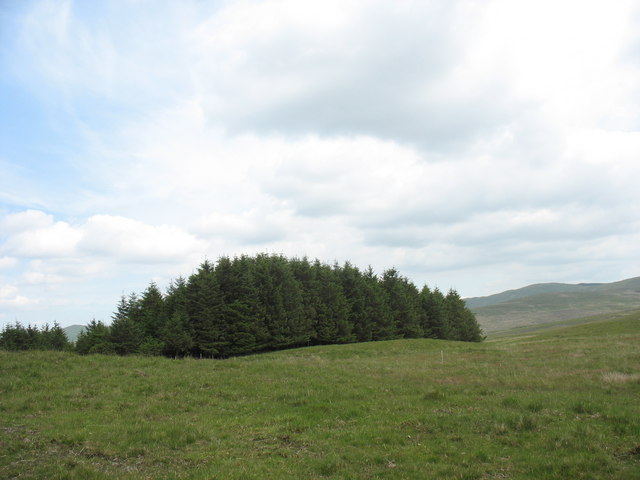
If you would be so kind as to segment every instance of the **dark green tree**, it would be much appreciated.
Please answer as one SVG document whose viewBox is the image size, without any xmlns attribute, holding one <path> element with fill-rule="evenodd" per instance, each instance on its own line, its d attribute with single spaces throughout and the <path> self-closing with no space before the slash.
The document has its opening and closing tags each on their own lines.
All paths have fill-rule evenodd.
<svg viewBox="0 0 640 480">
<path fill-rule="evenodd" d="M 221 323 L 220 312 L 222 305 L 222 297 L 212 264 L 208 261 L 203 261 L 196 273 L 190 276 L 187 287 L 188 309 L 187 313 L 191 323 L 194 341 L 194 354 L 209 357 L 220 356 L 226 343 L 223 337 L 224 327 Z"/>
<path fill-rule="evenodd" d="M 34 347 L 32 339 L 24 326 L 18 322 L 16 322 L 12 325 L 6 325 L 4 328 L 0 337 L 0 349 L 10 351 L 18 351 L 30 349 Z"/>
<path fill-rule="evenodd" d="M 396 338 L 396 334 L 394 321 L 385 290 L 380 280 L 371 267 L 370 265 L 364 273 L 363 277 L 365 288 L 365 295 L 366 315 L 369 319 L 371 324 L 372 340 L 387 340 Z"/>
<path fill-rule="evenodd" d="M 51 328 L 47 325 L 40 331 L 41 341 L 40 340 L 41 348 L 47 350 L 56 350 L 60 351 L 65 350 L 71 350 L 72 345 L 61 326 L 55 321 Z"/>
<path fill-rule="evenodd" d="M 345 297 L 347 301 L 349 314 L 348 319 L 352 326 L 355 340 L 359 342 L 364 342 L 373 340 L 373 323 L 370 310 L 368 304 L 369 298 L 368 288 L 365 278 L 358 268 L 346 261 L 342 268 L 337 270 Z"/>
<path fill-rule="evenodd" d="M 76 342 L 76 351 L 81 354 L 99 353 L 106 354 L 116 353 L 115 346 L 111 341 L 110 336 L 110 328 L 102 322 L 94 320 L 90 321 L 85 330 L 81 332 Z"/>
<path fill-rule="evenodd" d="M 244 354 L 269 348 L 271 338 L 266 323 L 266 308 L 261 302 L 255 276 L 256 262 L 248 256 L 240 256 L 232 260 L 227 257 L 221 257 L 217 263 L 215 273 L 219 283 L 223 301 L 221 312 L 222 323 L 225 327 L 224 336 L 227 342 L 225 354 L 230 355 Z"/>
<path fill-rule="evenodd" d="M 169 285 L 166 295 L 162 295 L 153 282 L 139 298 L 135 293 L 120 300 L 111 328 L 105 338 L 97 322 L 79 341 L 78 351 L 112 351 L 153 355 L 162 353 L 169 356 L 197 355 L 211 357 L 222 357 L 304 345 L 407 338 L 427 337 L 477 341 L 483 337 L 475 318 L 453 289 L 445 297 L 437 288 L 432 291 L 426 286 L 419 291 L 414 284 L 394 269 L 386 270 L 380 278 L 370 267 L 363 272 L 348 262 L 341 266 L 336 263 L 332 266 L 305 258 L 288 259 L 281 255 L 260 254 L 255 256 L 221 257 L 215 265 L 205 260 L 187 281 L 180 277 Z M 37 330 L 26 328 L 24 332 L 24 343 L 28 345 L 38 341 Z M 12 330 L 2 337 L 11 338 Z"/>
<path fill-rule="evenodd" d="M 445 310 L 450 326 L 451 335 L 450 338 L 454 340 L 469 341 L 481 341 L 483 338 L 482 331 L 473 314 L 466 306 L 464 301 L 455 289 L 450 289 L 444 301 Z"/>
<path fill-rule="evenodd" d="M 424 333 L 420 325 L 420 307 L 419 303 L 418 292 L 414 284 L 408 281 L 405 277 L 401 276 L 395 268 L 391 268 L 384 272 L 382 278 L 382 285 L 386 295 L 389 308 L 391 312 L 396 333 L 401 337 L 406 338 L 417 338 L 422 337 Z"/>
<path fill-rule="evenodd" d="M 264 309 L 265 325 L 269 335 L 268 348 L 277 349 L 307 344 L 311 336 L 311 326 L 304 315 L 304 308 L 301 284 L 297 281 L 287 260 L 283 256 L 261 254 L 256 257 L 255 272 L 255 284 L 258 294 L 259 301 Z"/>
<path fill-rule="evenodd" d="M 312 267 L 314 278 L 315 295 L 318 301 L 316 308 L 316 320 L 314 341 L 321 344 L 338 343 L 346 343 L 354 341 L 353 326 L 349 320 L 349 306 L 336 269 L 316 261 Z"/>
<path fill-rule="evenodd" d="M 445 308 L 445 298 L 441 291 L 436 287 L 432 292 L 426 285 L 421 292 L 421 301 L 423 308 L 426 312 L 429 334 L 438 339 L 451 339 L 452 335 L 448 317 Z"/>
<path fill-rule="evenodd" d="M 30 324 L 26 328 L 18 322 L 13 325 L 6 325 L 0 335 L 0 349 L 10 351 L 33 350 L 67 350 L 71 348 L 71 344 L 60 325 L 55 321 L 52 328 L 47 324 L 39 328 Z"/>
<path fill-rule="evenodd" d="M 185 312 L 187 311 L 188 298 L 187 297 L 187 281 L 181 276 L 170 283 L 165 296 L 165 311 L 168 319 L 169 318 L 178 311 Z"/>
<path fill-rule="evenodd" d="M 168 356 L 173 357 L 183 357 L 188 355 L 193 349 L 195 345 L 189 325 L 188 315 L 185 310 L 179 309 L 174 312 L 169 320 L 162 328 L 160 338 L 163 344 L 163 353 Z"/>
<path fill-rule="evenodd" d="M 167 320 L 167 316 L 163 296 L 155 282 L 152 281 L 141 297 L 139 302 L 140 314 L 140 318 L 145 337 L 158 338 L 161 329 Z"/>
<path fill-rule="evenodd" d="M 138 353 L 140 346 L 144 339 L 144 331 L 142 326 L 126 316 L 124 317 L 115 317 L 111 325 L 110 330 L 109 339 L 116 353 L 123 355 Z"/>
</svg>

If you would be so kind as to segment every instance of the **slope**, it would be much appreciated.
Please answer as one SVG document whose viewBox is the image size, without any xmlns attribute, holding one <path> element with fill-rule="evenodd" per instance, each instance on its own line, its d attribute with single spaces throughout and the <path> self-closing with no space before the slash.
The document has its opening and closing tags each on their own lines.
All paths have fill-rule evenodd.
<svg viewBox="0 0 640 480">
<path fill-rule="evenodd" d="M 539 284 L 486 297 L 466 299 L 467 305 L 474 313 L 483 330 L 488 333 L 529 325 L 534 325 L 602 314 L 632 310 L 640 307 L 640 276 L 616 282 L 601 284 Z"/>
</svg>

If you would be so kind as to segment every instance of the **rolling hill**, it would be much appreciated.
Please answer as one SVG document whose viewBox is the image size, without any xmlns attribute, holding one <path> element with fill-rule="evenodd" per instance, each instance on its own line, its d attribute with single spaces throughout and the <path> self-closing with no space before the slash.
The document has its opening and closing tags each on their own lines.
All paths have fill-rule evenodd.
<svg viewBox="0 0 640 480">
<path fill-rule="evenodd" d="M 612 283 L 592 284 L 573 284 L 553 283 L 537 284 L 489 296 L 465 299 L 466 304 L 475 314 L 478 321 L 486 333 L 490 333 L 530 325 L 534 325 L 595 315 L 640 309 L 640 276 L 628 279 Z"/>
</svg>

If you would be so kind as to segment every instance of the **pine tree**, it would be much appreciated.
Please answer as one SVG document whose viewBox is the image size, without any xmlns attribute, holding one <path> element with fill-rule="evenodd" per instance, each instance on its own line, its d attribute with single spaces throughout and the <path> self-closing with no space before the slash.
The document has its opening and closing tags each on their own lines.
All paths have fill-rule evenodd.
<svg viewBox="0 0 640 480">
<path fill-rule="evenodd" d="M 448 293 L 445 299 L 445 308 L 451 325 L 452 335 L 452 339 L 464 341 L 481 341 L 483 337 L 482 331 L 474 315 L 466 306 L 465 302 L 455 290 L 451 289 Z"/>
<path fill-rule="evenodd" d="M 333 343 L 347 343 L 355 340 L 353 333 L 353 326 L 349 320 L 349 306 L 340 281 L 335 269 L 316 261 L 312 268 L 315 278 L 314 285 L 318 302 L 316 308 L 317 314 L 315 332 L 315 342 L 324 344 Z"/>
<path fill-rule="evenodd" d="M 32 348 L 31 338 L 28 333 L 26 328 L 18 322 L 16 322 L 12 325 L 6 325 L 3 330 L 2 334 L 0 337 L 0 349 L 11 351 L 16 351 L 27 350 Z"/>
<path fill-rule="evenodd" d="M 255 282 L 260 302 L 264 309 L 265 319 L 265 325 L 269 333 L 268 348 L 276 349 L 307 344 L 311 335 L 311 327 L 304 315 L 304 306 L 301 285 L 295 278 L 287 260 L 281 256 L 258 255 L 256 259 Z"/>
<path fill-rule="evenodd" d="M 135 294 L 131 294 L 128 299 L 122 295 L 118 304 L 116 310 L 112 316 L 112 322 L 109 329 L 109 340 L 113 345 L 115 352 L 122 355 L 137 353 L 144 336 L 144 329 L 139 311 L 139 302 Z M 138 322 L 132 318 L 135 315 L 138 316 Z"/>
<path fill-rule="evenodd" d="M 423 292 L 422 304 L 427 314 L 428 324 L 430 333 L 436 338 L 441 339 L 451 339 L 452 337 L 449 321 L 445 309 L 445 298 L 441 291 L 436 287 L 432 292 L 425 285 Z"/>
<path fill-rule="evenodd" d="M 187 281 L 181 276 L 170 283 L 165 296 L 165 311 L 168 319 L 176 312 L 179 311 L 186 312 L 188 303 L 187 294 Z"/>
<path fill-rule="evenodd" d="M 450 289 L 445 298 L 445 310 L 450 328 L 450 339 L 455 340 L 463 340 L 463 320 L 466 308 L 464 302 L 454 289 Z"/>
<path fill-rule="evenodd" d="M 139 302 L 140 312 L 140 317 L 145 337 L 158 338 L 160 330 L 167 320 L 167 317 L 163 297 L 155 282 L 151 282 L 143 294 Z"/>
<path fill-rule="evenodd" d="M 120 353 L 163 354 L 171 356 L 197 355 L 211 357 L 221 357 L 311 344 L 427 337 L 477 341 L 482 339 L 482 333 L 473 315 L 453 289 L 445 297 L 437 288 L 432 291 L 425 285 L 420 292 L 413 283 L 393 269 L 386 270 L 380 278 L 370 267 L 363 272 L 348 262 L 342 266 L 322 264 L 318 259 L 312 263 L 306 258 L 287 259 L 281 255 L 260 254 L 254 257 L 221 257 L 215 265 L 206 260 L 186 281 L 181 277 L 170 284 L 165 297 L 153 282 L 139 298 L 135 293 L 120 299 L 111 329 L 96 322 L 78 341 L 77 351 L 116 351 Z M 37 331 L 30 327 L 24 330 L 25 344 L 30 345 L 37 341 Z M 8 330 L 0 339 L 0 346 L 8 344 L 9 338 L 18 337 Z"/>
<path fill-rule="evenodd" d="M 123 317 L 115 317 L 110 327 L 109 341 L 113 344 L 116 353 L 123 355 L 138 353 L 141 344 L 144 338 L 144 331 L 141 325 L 132 320 L 127 316 Z"/>
<path fill-rule="evenodd" d="M 265 309 L 260 300 L 254 276 L 255 262 L 246 255 L 232 260 L 223 256 L 217 263 L 215 273 L 219 283 L 223 300 L 223 305 L 221 311 L 221 317 L 225 330 L 224 336 L 227 342 L 225 355 L 235 355 L 253 352 L 266 348 L 269 344 L 269 333 L 265 323 Z"/>
<path fill-rule="evenodd" d="M 370 265 L 365 272 L 363 277 L 365 288 L 365 294 L 366 316 L 371 323 L 372 340 L 387 340 L 396 338 L 396 334 L 393 317 L 390 309 L 386 293 L 380 280 L 371 267 Z"/>
<path fill-rule="evenodd" d="M 62 328 L 57 322 L 54 322 L 53 327 L 49 328 L 46 324 L 45 330 L 41 330 L 40 334 L 42 338 L 41 343 L 43 348 L 47 350 L 56 350 L 60 351 L 65 350 L 69 350 L 72 346 Z"/>
<path fill-rule="evenodd" d="M 81 354 L 98 353 L 108 354 L 115 353 L 115 346 L 110 339 L 110 328 L 100 321 L 93 319 L 87 326 L 85 330 L 81 332 L 76 342 L 76 351 Z"/>
<path fill-rule="evenodd" d="M 200 266 L 197 272 L 190 277 L 187 286 L 188 314 L 193 332 L 194 344 L 195 342 L 193 354 L 211 357 L 219 356 L 225 343 L 222 337 L 224 329 L 220 322 L 220 312 L 222 305 L 222 298 L 219 286 L 214 271 L 213 265 L 206 260 Z"/>
<path fill-rule="evenodd" d="M 418 302 L 418 293 L 416 287 L 404 277 L 400 276 L 396 269 L 392 268 L 385 271 L 382 278 L 382 283 L 394 321 L 395 330 L 402 338 L 418 338 L 423 336 L 423 332 L 420 326 L 419 317 L 420 306 Z"/>
<path fill-rule="evenodd" d="M 485 339 L 483 332 L 473 312 L 466 307 L 462 323 L 462 340 L 467 341 L 480 342 Z"/>
<path fill-rule="evenodd" d="M 168 356 L 173 357 L 183 357 L 189 354 L 194 347 L 194 341 L 190 332 L 188 316 L 185 310 L 179 309 L 174 312 L 169 320 L 162 328 L 160 334 L 160 338 L 163 343 L 163 353 Z"/>
<path fill-rule="evenodd" d="M 349 313 L 348 318 L 353 327 L 353 333 L 357 342 L 364 342 L 373 340 L 373 324 L 367 308 L 367 289 L 365 281 L 362 274 L 357 267 L 352 266 L 349 262 L 345 262 L 344 266 L 338 270 L 343 291 L 347 301 Z"/>
<path fill-rule="evenodd" d="M 294 278 L 300 287 L 303 313 L 303 317 L 305 320 L 305 327 L 308 333 L 307 343 L 316 338 L 316 332 L 315 327 L 318 321 L 318 313 L 320 300 L 316 283 L 316 272 L 307 258 L 303 257 L 302 259 L 293 258 L 290 262 L 290 268 Z"/>
</svg>

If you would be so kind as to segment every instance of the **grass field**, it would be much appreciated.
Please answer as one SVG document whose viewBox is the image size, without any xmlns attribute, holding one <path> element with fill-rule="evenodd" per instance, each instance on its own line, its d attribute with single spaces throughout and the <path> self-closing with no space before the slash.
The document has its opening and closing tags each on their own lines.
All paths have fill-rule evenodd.
<svg viewBox="0 0 640 480">
<path fill-rule="evenodd" d="M 92 356 L 82 357 L 65 353 L 0 353 L 0 478 L 41 479 L 49 478 L 192 479 L 361 479 L 640 479 L 640 313 L 621 318 L 492 339 L 479 345 L 423 339 L 308 348 L 226 360 L 172 360 L 160 358 Z"/>
</svg>

